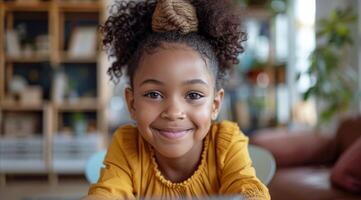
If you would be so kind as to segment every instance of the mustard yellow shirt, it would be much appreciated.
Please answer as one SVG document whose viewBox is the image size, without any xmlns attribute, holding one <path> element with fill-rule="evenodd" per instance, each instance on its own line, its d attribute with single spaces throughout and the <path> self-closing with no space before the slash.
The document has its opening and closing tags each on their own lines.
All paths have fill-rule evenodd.
<svg viewBox="0 0 361 200">
<path fill-rule="evenodd" d="M 227 121 L 223 121 L 212 125 L 209 132 L 204 141 L 204 148 L 201 157 L 201 162 L 194 174 L 186 180 L 180 183 L 173 183 L 163 177 L 156 163 L 153 150 L 150 146 L 140 135 L 135 127 L 128 125 L 120 128 L 115 132 L 104 162 L 105 166 L 101 171 L 101 174 L 98 182 L 90 187 L 88 195 L 97 195 L 113 199 L 117 198 L 122 199 L 135 199 L 154 197 L 165 199 L 177 199 L 181 197 L 190 198 L 199 198 L 211 195 L 230 195 L 239 194 L 248 199 L 270 199 L 268 190 L 256 177 L 254 169 L 248 153 L 248 138 L 241 132 L 235 123 Z"/>
</svg>

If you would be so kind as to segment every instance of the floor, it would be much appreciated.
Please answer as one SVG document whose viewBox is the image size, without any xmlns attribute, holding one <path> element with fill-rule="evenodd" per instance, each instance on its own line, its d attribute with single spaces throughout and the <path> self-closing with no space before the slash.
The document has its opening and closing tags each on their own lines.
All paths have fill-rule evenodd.
<svg viewBox="0 0 361 200">
<path fill-rule="evenodd" d="M 57 183 L 53 183 L 51 184 L 47 178 L 39 177 L 20 177 L 22 178 L 17 177 L 16 179 L 12 178 L 6 180 L 6 184 L 1 186 L 0 187 L 0 199 L 3 200 L 78 200 L 82 197 L 86 195 L 89 185 L 86 180 L 82 177 L 59 177 Z"/>
</svg>

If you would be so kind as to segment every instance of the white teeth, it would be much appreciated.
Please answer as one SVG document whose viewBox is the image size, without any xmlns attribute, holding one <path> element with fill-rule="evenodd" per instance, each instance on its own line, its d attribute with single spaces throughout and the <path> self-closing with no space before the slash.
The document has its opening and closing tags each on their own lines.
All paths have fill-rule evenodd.
<svg viewBox="0 0 361 200">
<path fill-rule="evenodd" d="M 191 129 L 177 130 L 168 130 L 156 129 L 157 131 L 168 132 L 172 133 L 173 131 L 173 133 L 182 132 L 190 131 Z"/>
<path fill-rule="evenodd" d="M 161 129 L 153 128 L 156 132 L 164 137 L 171 139 L 177 139 L 182 137 L 188 134 L 192 129 L 175 130 L 165 130 Z"/>
</svg>

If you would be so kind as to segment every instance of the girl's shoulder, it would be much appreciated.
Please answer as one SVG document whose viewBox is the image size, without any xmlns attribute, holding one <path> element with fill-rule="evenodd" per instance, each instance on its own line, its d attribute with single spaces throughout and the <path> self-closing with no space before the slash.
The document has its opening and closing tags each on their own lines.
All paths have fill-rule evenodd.
<svg viewBox="0 0 361 200">
<path fill-rule="evenodd" d="M 217 123 L 214 123 L 211 128 L 211 133 L 212 137 L 218 140 L 227 140 L 222 142 L 224 142 L 228 141 L 229 142 L 240 139 L 248 139 L 243 133 L 240 129 L 237 123 L 231 121 L 225 120 L 222 121 Z"/>
<path fill-rule="evenodd" d="M 139 144 L 139 137 L 138 130 L 135 126 L 131 125 L 125 125 L 118 128 L 117 128 L 113 135 L 112 139 L 108 152 L 110 151 L 116 155 L 122 155 L 126 157 L 127 159 L 132 160 L 136 160 L 139 156 L 138 148 L 137 148 Z"/>
<path fill-rule="evenodd" d="M 112 141 L 113 140 L 115 140 L 120 143 L 132 143 L 137 141 L 138 139 L 137 129 L 135 126 L 128 124 L 126 125 L 125 125 L 118 127 L 114 133 Z"/>
<path fill-rule="evenodd" d="M 227 153 L 228 152 L 233 148 L 242 148 L 247 146 L 248 142 L 248 137 L 244 135 L 242 131 L 240 129 L 237 123 L 225 120 L 218 123 L 213 124 L 212 127 L 210 138 L 212 142 L 211 141 L 211 146 L 213 146 L 215 152 L 220 162 L 224 162 L 223 161 Z"/>
</svg>

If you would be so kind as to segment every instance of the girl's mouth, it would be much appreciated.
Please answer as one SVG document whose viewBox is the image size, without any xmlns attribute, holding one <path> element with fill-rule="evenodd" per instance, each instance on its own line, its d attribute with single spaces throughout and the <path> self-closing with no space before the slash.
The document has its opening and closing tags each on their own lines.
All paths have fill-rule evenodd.
<svg viewBox="0 0 361 200">
<path fill-rule="evenodd" d="M 156 129 L 156 133 L 157 132 L 162 136 L 169 139 L 178 139 L 190 133 L 193 129 L 177 130 L 166 130 L 158 129 L 154 128 L 155 131 Z"/>
</svg>

